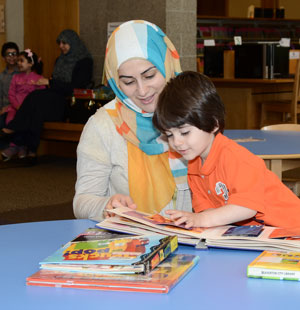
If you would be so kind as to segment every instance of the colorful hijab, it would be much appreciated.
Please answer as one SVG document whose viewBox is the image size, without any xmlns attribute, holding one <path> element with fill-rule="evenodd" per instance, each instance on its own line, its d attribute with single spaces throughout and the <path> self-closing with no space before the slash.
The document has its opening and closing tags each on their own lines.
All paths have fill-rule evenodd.
<svg viewBox="0 0 300 310">
<path fill-rule="evenodd" d="M 145 59 L 154 64 L 167 81 L 181 72 L 179 56 L 173 44 L 159 27 L 146 21 L 138 20 L 127 22 L 119 26 L 112 34 L 108 41 L 106 49 L 105 66 L 106 79 L 116 95 L 116 99 L 107 104 L 105 108 L 116 126 L 117 131 L 127 140 L 129 186 L 130 194 L 140 210 L 150 213 L 158 213 L 173 199 L 175 202 L 177 188 L 187 188 L 187 162 L 176 153 L 168 151 L 168 144 L 162 140 L 159 132 L 154 127 L 152 123 L 153 113 L 146 113 L 134 104 L 119 88 L 118 70 L 121 64 L 130 59 L 135 58 Z"/>
<path fill-rule="evenodd" d="M 78 35 L 75 31 L 68 29 L 61 31 L 56 40 L 57 43 L 64 42 L 70 45 L 70 51 L 66 54 L 61 53 L 56 62 L 54 68 L 52 76 L 55 79 L 65 82 L 70 83 L 72 79 L 73 70 L 77 62 L 82 59 L 87 58 L 93 58 Z"/>
</svg>

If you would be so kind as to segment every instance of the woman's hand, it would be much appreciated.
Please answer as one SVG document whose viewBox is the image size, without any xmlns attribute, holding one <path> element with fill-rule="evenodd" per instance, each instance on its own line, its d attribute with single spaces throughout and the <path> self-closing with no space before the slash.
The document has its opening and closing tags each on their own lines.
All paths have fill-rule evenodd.
<svg viewBox="0 0 300 310">
<path fill-rule="evenodd" d="M 132 209 L 136 209 L 136 206 L 133 201 L 131 197 L 129 196 L 124 195 L 120 194 L 115 194 L 117 195 L 112 196 L 108 202 L 105 208 L 104 212 L 104 216 L 105 218 L 110 217 L 115 215 L 106 211 L 109 210 L 120 207 L 128 207 Z"/>
</svg>

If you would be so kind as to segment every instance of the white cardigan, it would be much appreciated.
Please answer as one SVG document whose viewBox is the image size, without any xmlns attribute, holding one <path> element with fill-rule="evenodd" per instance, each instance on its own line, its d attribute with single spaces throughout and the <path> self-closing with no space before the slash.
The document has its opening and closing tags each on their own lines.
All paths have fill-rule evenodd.
<svg viewBox="0 0 300 310">
<path fill-rule="evenodd" d="M 128 173 L 128 163 L 127 142 L 117 131 L 110 117 L 104 108 L 100 108 L 88 121 L 83 130 L 77 150 L 77 172 L 76 191 L 73 203 L 73 207 L 74 213 L 77 218 L 93 218 L 102 219 L 103 211 L 109 199 L 115 194 L 123 194 L 129 196 Z M 176 209 L 188 211 L 192 211 L 191 196 L 188 186 L 177 193 Z M 173 201 L 171 201 L 161 212 L 162 215 L 166 209 L 174 209 Z"/>
</svg>

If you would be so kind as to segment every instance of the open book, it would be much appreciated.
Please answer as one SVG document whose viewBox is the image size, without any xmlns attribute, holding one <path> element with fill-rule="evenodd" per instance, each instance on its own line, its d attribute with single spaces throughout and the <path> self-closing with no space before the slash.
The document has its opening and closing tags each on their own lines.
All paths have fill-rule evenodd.
<svg viewBox="0 0 300 310">
<path fill-rule="evenodd" d="M 262 225 L 254 226 L 238 226 L 228 225 L 209 228 L 200 228 L 186 229 L 182 226 L 178 227 L 169 219 L 158 214 L 153 215 L 141 212 L 124 207 L 111 210 L 116 216 L 108 218 L 97 224 L 98 227 L 123 232 L 142 235 L 151 231 L 162 234 L 169 235 L 177 235 L 179 243 L 195 245 L 199 248 L 212 247 L 241 249 L 264 250 L 300 251 L 300 227 L 290 230 Z"/>
</svg>

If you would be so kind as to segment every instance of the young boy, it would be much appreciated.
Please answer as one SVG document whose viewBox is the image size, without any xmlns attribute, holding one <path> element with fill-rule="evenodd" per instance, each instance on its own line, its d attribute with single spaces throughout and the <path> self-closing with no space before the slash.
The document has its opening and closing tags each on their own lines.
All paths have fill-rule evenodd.
<svg viewBox="0 0 300 310">
<path fill-rule="evenodd" d="M 170 81 L 160 95 L 157 107 L 153 117 L 154 126 L 167 136 L 170 147 L 188 160 L 188 180 L 192 195 L 192 201 L 194 213 L 172 210 L 166 211 L 177 225 L 185 223 L 186 228 L 197 227 L 208 227 L 231 224 L 244 225 L 255 225 L 262 224 L 287 228 L 294 227 L 300 227 L 300 199 L 281 182 L 276 175 L 266 168 L 264 161 L 222 134 L 225 126 L 225 111 L 224 106 L 212 82 L 204 75 L 194 72 L 185 72 Z"/>
</svg>

